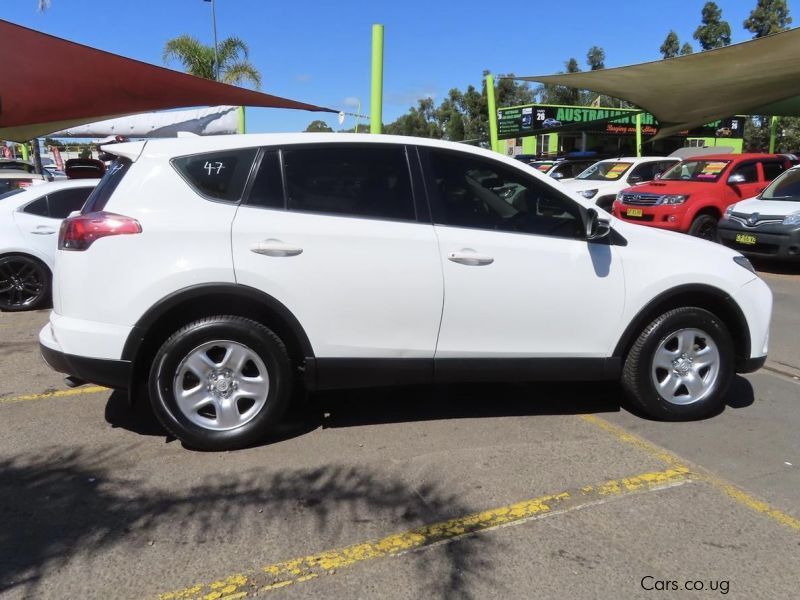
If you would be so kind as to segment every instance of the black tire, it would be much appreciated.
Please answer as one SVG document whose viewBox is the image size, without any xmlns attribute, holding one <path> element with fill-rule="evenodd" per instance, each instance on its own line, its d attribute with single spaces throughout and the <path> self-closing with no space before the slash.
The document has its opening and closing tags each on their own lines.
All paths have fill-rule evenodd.
<svg viewBox="0 0 800 600">
<path fill-rule="evenodd" d="M 713 215 L 705 213 L 696 216 L 691 225 L 688 232 L 690 235 L 711 241 L 716 242 L 718 241 L 718 236 L 717 229 L 718 219 Z"/>
<path fill-rule="evenodd" d="M 46 306 L 49 302 L 51 294 L 52 276 L 47 266 L 39 260 L 29 255 L 21 254 L 8 254 L 0 257 L 0 310 L 10 312 L 16 312 L 28 310 L 35 310 Z"/>
<path fill-rule="evenodd" d="M 190 323 L 176 332 L 161 346 L 151 366 L 149 377 L 149 395 L 154 414 L 167 431 L 190 447 L 203 450 L 228 450 L 249 446 L 262 441 L 272 432 L 283 416 L 292 395 L 293 378 L 291 365 L 285 345 L 278 336 L 262 324 L 246 318 L 234 316 L 212 316 Z M 268 375 L 269 385 L 265 403 L 246 423 L 227 430 L 217 430 L 199 425 L 191 420 L 179 407 L 175 396 L 174 381 L 183 360 L 205 344 L 218 341 L 242 345 L 257 356 L 263 362 Z M 264 401 L 262 395 L 258 402 Z"/>
<path fill-rule="evenodd" d="M 732 339 L 724 323 L 712 313 L 698 307 L 687 307 L 672 310 L 658 317 L 644 329 L 629 351 L 625 360 L 621 383 L 630 400 L 647 415 L 660 420 L 677 421 L 699 419 L 718 413 L 725 405 L 725 395 L 735 372 L 734 363 L 735 359 Z M 680 404 L 668 401 L 658 392 L 654 381 L 655 357 L 656 350 L 678 332 L 687 329 L 697 329 L 708 335 L 718 351 L 719 363 L 717 375 L 705 394 L 701 394 L 699 399 L 689 404 Z M 658 374 L 670 375 L 665 370 L 661 369 Z"/>
</svg>

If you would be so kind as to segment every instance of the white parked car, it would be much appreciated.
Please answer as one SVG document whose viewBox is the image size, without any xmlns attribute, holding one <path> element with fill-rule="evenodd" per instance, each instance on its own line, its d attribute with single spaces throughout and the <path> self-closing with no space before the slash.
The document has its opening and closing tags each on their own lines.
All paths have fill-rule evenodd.
<svg viewBox="0 0 800 600">
<path fill-rule="evenodd" d="M 50 299 L 51 277 L 57 245 L 58 231 L 62 220 L 72 212 L 79 210 L 99 180 L 81 180 L 52 182 L 13 190 L 0 195 L 0 310 L 14 311 L 39 308 Z"/>
<path fill-rule="evenodd" d="M 680 162 L 679 158 L 659 157 L 622 157 L 617 159 L 610 159 L 597 162 L 579 174 L 574 179 L 562 183 L 570 191 L 575 192 L 587 199 L 593 200 L 597 206 L 610 213 L 614 201 L 619 192 L 634 185 L 650 181 L 654 179 L 663 172 Z"/>
<path fill-rule="evenodd" d="M 800 261 L 800 165 L 786 171 L 775 179 L 756 197 L 736 203 L 728 207 L 718 226 L 717 233 L 722 243 L 743 253 L 757 257 L 796 261 Z"/>
<path fill-rule="evenodd" d="M 312 389 L 465 381 L 620 380 L 633 401 L 655 418 L 694 419 L 721 409 L 733 373 L 754 371 L 765 362 L 772 295 L 743 256 L 720 245 L 599 216 L 591 201 L 566 193 L 560 184 L 511 158 L 454 143 L 405 137 L 307 133 L 172 139 L 116 144 L 104 148 L 119 157 L 84 206 L 83 214 L 65 220 L 56 259 L 54 309 L 39 338 L 43 357 L 53 368 L 71 376 L 70 384 L 90 382 L 128 390 L 135 402 L 149 401 L 162 425 L 188 445 L 208 449 L 234 448 L 259 441 L 277 425 L 299 385 Z"/>
</svg>

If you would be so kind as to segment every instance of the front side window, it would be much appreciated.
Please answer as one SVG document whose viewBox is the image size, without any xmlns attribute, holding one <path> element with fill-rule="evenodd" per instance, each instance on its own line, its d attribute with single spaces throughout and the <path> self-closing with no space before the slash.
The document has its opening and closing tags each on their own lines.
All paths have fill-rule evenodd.
<svg viewBox="0 0 800 600">
<path fill-rule="evenodd" d="M 676 180 L 706 182 L 717 182 L 726 169 L 731 162 L 724 160 L 686 160 L 676 165 L 665 173 L 661 178 L 663 180 Z"/>
<path fill-rule="evenodd" d="M 429 182 L 434 202 L 434 222 L 451 226 L 577 238 L 583 237 L 580 210 L 574 202 L 545 183 L 537 181 L 499 163 L 459 153 L 431 150 L 428 161 L 430 173 Z"/>
<path fill-rule="evenodd" d="M 256 154 L 256 148 L 246 148 L 234 150 L 213 152 L 176 158 L 172 160 L 173 165 L 194 190 L 205 197 L 215 200 L 229 202 L 236 202 L 240 200 Z"/>
<path fill-rule="evenodd" d="M 578 175 L 576 179 L 585 180 L 610 181 L 617 181 L 630 169 L 633 163 L 618 161 L 602 161 L 591 166 Z"/>
<path fill-rule="evenodd" d="M 398 220 L 416 220 L 416 215 L 405 148 L 399 145 L 377 144 L 340 146 L 325 144 L 317 147 L 290 147 L 282 151 L 287 199 L 287 208 L 292 211 L 315 212 L 336 215 Z"/>
<path fill-rule="evenodd" d="M 757 166 L 755 162 L 747 163 L 740 165 L 733 170 L 731 174 L 731 182 L 736 184 L 749 183 L 754 183 L 758 181 Z"/>
<path fill-rule="evenodd" d="M 780 177 L 774 180 L 764 191 L 760 197 L 765 200 L 775 200 L 800 202 L 800 168 L 792 169 L 786 172 Z"/>
</svg>

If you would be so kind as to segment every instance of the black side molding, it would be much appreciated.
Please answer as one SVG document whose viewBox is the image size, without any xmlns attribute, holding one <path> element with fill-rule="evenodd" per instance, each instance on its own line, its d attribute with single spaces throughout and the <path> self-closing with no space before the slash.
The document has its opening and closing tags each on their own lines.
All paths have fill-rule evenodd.
<svg viewBox="0 0 800 600">
<path fill-rule="evenodd" d="M 619 379 L 621 372 L 621 358 L 463 358 L 441 359 L 393 358 L 366 359 L 362 358 L 306 358 L 304 369 L 306 385 L 311 389 L 321 390 L 406 385 L 426 385 L 436 383 L 518 382 L 553 381 L 602 381 Z"/>
<path fill-rule="evenodd" d="M 52 349 L 40 343 L 40 352 L 46 363 L 54 370 L 68 375 L 80 380 L 111 388 L 124 390 L 128 389 L 131 366 L 130 361 L 90 358 L 66 354 Z"/>
</svg>

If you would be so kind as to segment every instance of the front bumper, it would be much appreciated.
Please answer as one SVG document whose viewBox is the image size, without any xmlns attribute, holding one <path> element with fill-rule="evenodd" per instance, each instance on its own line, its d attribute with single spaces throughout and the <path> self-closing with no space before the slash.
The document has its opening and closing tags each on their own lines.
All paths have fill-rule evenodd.
<svg viewBox="0 0 800 600">
<path fill-rule="evenodd" d="M 63 352 L 53 334 L 49 323 L 40 331 L 39 338 L 40 352 L 45 362 L 54 370 L 76 378 L 82 381 L 116 389 L 126 390 L 129 386 L 131 371 L 131 361 L 104 359 L 73 355 Z"/>
<path fill-rule="evenodd" d="M 721 243 L 743 254 L 759 257 L 770 258 L 777 258 L 800 261 L 800 226 L 775 224 L 750 227 L 741 224 L 731 219 L 722 219 L 718 227 L 718 233 Z M 735 240 L 738 233 L 756 237 L 756 244 L 744 244 Z"/>
<path fill-rule="evenodd" d="M 677 232 L 686 232 L 689 228 L 684 222 L 687 212 L 685 205 L 631 205 L 615 201 L 612 207 L 612 214 L 618 218 L 630 223 L 635 223 Z M 641 211 L 641 216 L 628 216 L 628 210 Z"/>
</svg>

